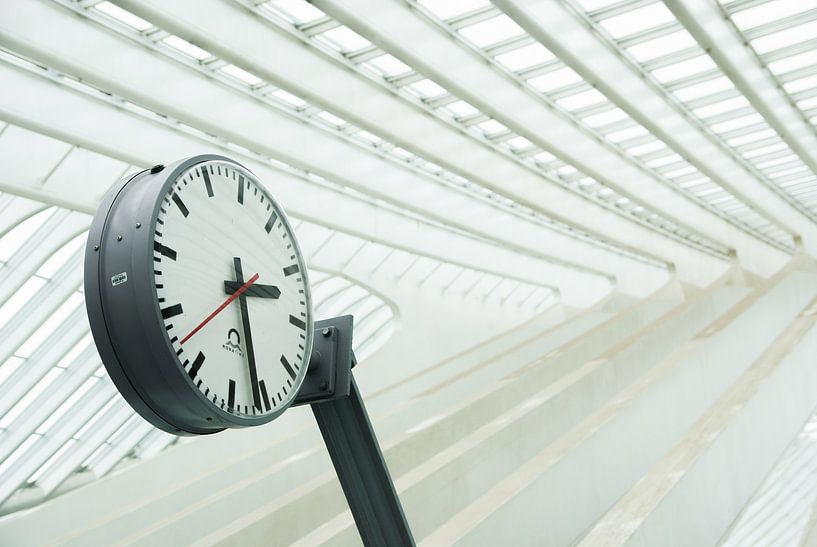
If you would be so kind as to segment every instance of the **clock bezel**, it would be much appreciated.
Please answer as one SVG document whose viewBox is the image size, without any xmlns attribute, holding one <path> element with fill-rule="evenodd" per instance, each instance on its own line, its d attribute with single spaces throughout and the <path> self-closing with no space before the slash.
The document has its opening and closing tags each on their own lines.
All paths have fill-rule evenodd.
<svg viewBox="0 0 817 547">
<path fill-rule="evenodd" d="M 103 201 L 93 221 L 86 250 L 85 277 L 86 304 L 94 338 L 105 366 L 120 392 L 137 412 L 158 428 L 177 435 L 214 433 L 227 428 L 251 427 L 268 423 L 282 414 L 294 400 L 305 376 L 313 338 L 313 317 L 306 264 L 283 207 L 270 194 L 255 174 L 237 161 L 216 154 L 205 154 L 178 161 L 162 169 L 146 170 L 125 178 L 112 189 Z M 222 409 L 200 391 L 183 367 L 172 345 L 161 314 L 153 268 L 156 222 L 163 199 L 183 174 L 197 165 L 212 161 L 225 162 L 243 171 L 266 195 L 277 209 L 291 236 L 297 260 L 303 274 L 307 311 L 304 364 L 298 372 L 288 401 L 280 403 L 269 415 L 253 416 L 234 414 Z M 110 278 L 121 270 L 131 275 L 129 280 L 114 287 Z"/>
</svg>

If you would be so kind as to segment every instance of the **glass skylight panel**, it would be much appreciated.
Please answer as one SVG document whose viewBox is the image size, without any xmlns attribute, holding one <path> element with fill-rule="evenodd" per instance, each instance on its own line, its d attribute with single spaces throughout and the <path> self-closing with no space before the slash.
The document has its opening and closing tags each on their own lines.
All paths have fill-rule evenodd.
<svg viewBox="0 0 817 547">
<path fill-rule="evenodd" d="M 809 110 L 817 107 L 817 94 L 816 96 L 801 100 L 796 103 L 797 107 L 803 110 Z"/>
<path fill-rule="evenodd" d="M 641 136 L 647 135 L 649 133 L 643 126 L 637 125 L 635 126 L 605 134 L 605 138 L 613 143 L 617 143 L 632 139 Z"/>
<path fill-rule="evenodd" d="M 740 96 L 700 107 L 692 110 L 693 113 L 700 118 L 708 118 L 720 114 L 732 111 L 741 108 L 750 106 L 749 102 L 744 96 L 740 95 Z"/>
<path fill-rule="evenodd" d="M 30 436 L 2 462 L 0 462 L 0 475 L 4 474 L 7 471 L 40 439 L 40 436 L 34 436 Z"/>
<path fill-rule="evenodd" d="M 675 81 L 710 70 L 715 69 L 717 66 L 708 54 L 702 54 L 702 55 L 653 70 L 652 74 L 659 82 L 664 83 Z"/>
<path fill-rule="evenodd" d="M 84 301 L 83 295 L 79 293 L 73 293 L 69 298 L 54 311 L 46 320 L 16 351 L 15 355 L 25 358 L 30 357 L 33 352 L 40 347 L 45 341 L 56 329 L 60 327 L 70 314 L 76 310 Z"/>
<path fill-rule="evenodd" d="M 563 165 L 556 170 L 557 174 L 562 177 L 569 177 L 578 173 L 578 170 L 574 166 L 570 165 Z"/>
<path fill-rule="evenodd" d="M 322 33 L 316 37 L 321 39 L 339 51 L 346 53 L 358 50 L 371 45 L 369 41 L 346 26 L 339 26 Z"/>
<path fill-rule="evenodd" d="M 48 279 L 54 276 L 65 264 L 70 258 L 82 248 L 87 238 L 87 233 L 84 232 L 64 245 L 50 256 L 37 271 L 35 275 Z"/>
<path fill-rule="evenodd" d="M 617 107 L 613 108 L 597 114 L 593 114 L 582 118 L 583 123 L 592 128 L 596 128 L 627 119 L 629 118 L 626 112 Z"/>
<path fill-rule="evenodd" d="M 14 356 L 10 356 L 0 367 L 0 387 L 2 387 L 4 382 L 14 373 L 25 360 L 26 359 Z"/>
<path fill-rule="evenodd" d="M 783 156 L 769 159 L 758 159 L 753 162 L 756 168 L 764 170 L 779 165 L 790 163 L 799 163 L 798 157 L 790 152 Z"/>
<path fill-rule="evenodd" d="M 299 97 L 282 89 L 277 89 L 269 94 L 275 97 L 296 108 L 301 108 L 305 107 L 308 103 L 306 101 Z"/>
<path fill-rule="evenodd" d="M 407 73 L 412 70 L 410 67 L 392 55 L 390 54 L 384 54 L 369 60 L 363 63 L 366 66 L 373 67 L 376 71 L 380 73 L 385 77 L 391 77 Z"/>
<path fill-rule="evenodd" d="M 54 212 L 55 208 L 48 208 L 33 215 L 17 225 L 0 238 L 0 262 L 7 262 L 40 228 Z"/>
<path fill-rule="evenodd" d="M 552 60 L 556 57 L 546 48 L 541 44 L 537 42 L 500 54 L 494 57 L 495 60 L 513 72 L 517 72 Z"/>
<path fill-rule="evenodd" d="M 47 372 L 45 376 L 38 381 L 8 412 L 0 418 L 0 428 L 7 429 L 27 408 L 34 400 L 38 397 L 63 373 L 63 369 L 58 369 L 52 368 Z"/>
<path fill-rule="evenodd" d="M 491 6 L 490 0 L 418 0 L 418 3 L 427 9 L 439 18 L 444 20 L 483 8 Z"/>
<path fill-rule="evenodd" d="M 663 175 L 671 179 L 684 176 L 693 173 L 697 171 L 694 167 L 687 164 L 677 168 L 662 172 Z"/>
<path fill-rule="evenodd" d="M 606 30 L 613 38 L 617 39 L 635 34 L 654 27 L 674 21 L 675 19 L 672 13 L 660 1 L 652 4 L 623 13 L 600 21 L 600 26 Z"/>
<path fill-rule="evenodd" d="M 354 133 L 355 136 L 373 144 L 384 142 L 381 138 L 365 130 L 360 130 Z"/>
<path fill-rule="evenodd" d="M 660 57 L 692 47 L 697 46 L 697 42 L 687 31 L 682 29 L 666 35 L 629 46 L 627 50 L 637 61 L 643 62 Z"/>
<path fill-rule="evenodd" d="M 768 68 L 775 74 L 780 75 L 804 67 L 817 65 L 817 48 L 797 54 L 770 61 L 767 64 Z"/>
<path fill-rule="evenodd" d="M 482 48 L 519 36 L 524 35 L 525 31 L 508 16 L 503 14 L 495 17 L 458 30 L 460 34 L 475 45 Z"/>
<path fill-rule="evenodd" d="M 41 479 L 41 477 L 47 473 L 57 462 L 62 460 L 71 450 L 77 442 L 77 440 L 72 438 L 67 441 L 30 476 L 27 482 L 29 484 L 34 484 Z"/>
<path fill-rule="evenodd" d="M 681 156 L 675 153 L 669 155 L 658 158 L 647 160 L 646 163 L 647 166 L 654 169 L 674 163 L 682 160 Z"/>
<path fill-rule="evenodd" d="M 607 7 L 620 2 L 620 0 L 575 0 L 584 10 L 588 11 L 592 11 Z"/>
<path fill-rule="evenodd" d="M 94 9 L 95 9 L 139 31 L 145 31 L 153 27 L 153 25 L 147 21 L 135 15 L 130 12 L 106 1 L 94 5 Z"/>
<path fill-rule="evenodd" d="M 85 351 L 90 347 L 93 342 L 91 333 L 90 331 L 82 338 L 54 365 L 61 368 L 66 368 Z"/>
<path fill-rule="evenodd" d="M 758 54 L 762 54 L 814 38 L 817 34 L 817 21 L 811 21 L 798 25 L 763 36 L 751 40 L 751 45 Z"/>
<path fill-rule="evenodd" d="M 475 126 L 488 135 L 493 135 L 507 130 L 508 128 L 503 124 L 493 119 L 488 120 L 478 124 Z"/>
<path fill-rule="evenodd" d="M 784 89 L 789 93 L 792 94 L 808 89 L 817 87 L 817 75 L 810 76 L 787 82 L 783 84 Z"/>
<path fill-rule="evenodd" d="M 327 111 L 323 111 L 315 115 L 316 117 L 326 122 L 334 127 L 340 127 L 348 124 L 348 122 L 337 116 Z"/>
<path fill-rule="evenodd" d="M 404 160 L 410 160 L 415 156 L 410 152 L 401 147 L 395 146 L 388 151 L 394 155 L 399 157 Z"/>
<path fill-rule="evenodd" d="M 556 103 L 563 108 L 569 111 L 574 111 L 607 101 L 607 97 L 594 88 L 589 89 L 589 90 L 560 98 L 556 100 Z"/>
<path fill-rule="evenodd" d="M 729 138 L 725 141 L 731 146 L 739 146 L 777 135 L 777 133 L 772 129 L 768 128 L 764 128 L 761 130 Z"/>
<path fill-rule="evenodd" d="M 628 153 L 635 156 L 640 156 L 656 152 L 660 150 L 666 150 L 667 148 L 666 144 L 659 140 L 654 140 L 654 141 L 630 147 L 627 150 Z"/>
<path fill-rule="evenodd" d="M 535 160 L 541 163 L 547 163 L 552 161 L 556 158 L 554 155 L 546 151 L 542 151 L 532 156 Z"/>
<path fill-rule="evenodd" d="M 783 142 L 781 141 L 776 144 L 768 145 L 750 150 L 742 153 L 743 157 L 747 158 L 747 159 L 765 155 L 770 153 L 788 149 L 788 146 Z"/>
<path fill-rule="evenodd" d="M 521 150 L 529 148 L 535 146 L 532 142 L 526 138 L 521 136 L 516 136 L 504 142 L 512 149 L 517 150 Z"/>
<path fill-rule="evenodd" d="M 0 308 L 0 328 L 4 327 L 34 296 L 46 282 L 42 277 L 31 277 L 16 291 L 12 297 L 5 301 Z"/>
<path fill-rule="evenodd" d="M 261 7 L 268 9 L 272 9 L 292 22 L 296 24 L 302 24 L 316 20 L 325 16 L 324 12 L 315 7 L 310 3 L 304 0 L 272 0 L 266 3 Z"/>
<path fill-rule="evenodd" d="M 463 117 L 472 115 L 480 112 L 468 102 L 462 100 L 458 100 L 448 104 L 443 107 L 458 117 Z"/>
<path fill-rule="evenodd" d="M 753 113 L 738 118 L 710 125 L 710 129 L 716 133 L 724 133 L 738 128 L 745 127 L 764 120 L 761 115 L 757 113 Z"/>
<path fill-rule="evenodd" d="M 445 89 L 431 80 L 427 78 L 411 84 L 404 86 L 420 98 L 427 98 L 436 97 L 448 93 Z"/>
<path fill-rule="evenodd" d="M 548 93 L 583 81 L 582 77 L 571 68 L 566 66 L 532 78 L 527 81 L 530 85 L 539 91 L 544 93 Z"/>
<path fill-rule="evenodd" d="M 677 89 L 673 93 L 681 101 L 686 102 L 719 92 L 727 90 L 734 89 L 734 86 L 729 78 L 725 76 L 716 78 Z"/>
<path fill-rule="evenodd" d="M 52 427 L 81 400 L 81 399 L 99 380 L 99 378 L 92 376 L 85 380 L 80 387 L 75 390 L 68 399 L 59 406 L 49 417 L 46 421 L 42 423 L 36 431 L 37 434 L 43 435 L 47 434 Z"/>
<path fill-rule="evenodd" d="M 251 86 L 256 86 L 262 83 L 263 80 L 251 73 L 233 64 L 228 64 L 218 69 L 221 71 Z"/>
<path fill-rule="evenodd" d="M 174 35 L 172 35 L 160 41 L 163 43 L 200 61 L 210 58 L 212 55 L 207 51 Z"/>
<path fill-rule="evenodd" d="M 754 5 L 750 4 L 748 9 L 744 9 L 731 14 L 731 18 L 738 27 L 743 30 L 755 27 L 802 12 L 805 8 L 809 7 L 809 2 L 801 0 L 774 0 Z"/>
</svg>

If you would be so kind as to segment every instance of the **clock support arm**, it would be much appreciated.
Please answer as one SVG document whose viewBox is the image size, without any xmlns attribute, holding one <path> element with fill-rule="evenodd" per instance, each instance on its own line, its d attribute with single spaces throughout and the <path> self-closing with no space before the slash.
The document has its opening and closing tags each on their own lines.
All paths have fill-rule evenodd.
<svg viewBox="0 0 817 547">
<path fill-rule="evenodd" d="M 313 349 L 306 377 L 292 406 L 310 404 L 363 542 L 367 546 L 415 546 L 414 541 L 365 407 L 351 370 L 356 363 L 352 347 L 353 318 L 349 315 L 315 322 Z"/>
</svg>

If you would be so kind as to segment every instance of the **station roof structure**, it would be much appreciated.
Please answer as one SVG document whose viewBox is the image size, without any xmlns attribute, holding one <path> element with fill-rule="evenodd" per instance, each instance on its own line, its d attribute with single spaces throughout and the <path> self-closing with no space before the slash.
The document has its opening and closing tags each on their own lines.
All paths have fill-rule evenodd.
<svg viewBox="0 0 817 547">
<path fill-rule="evenodd" d="M 254 170 L 288 209 L 312 270 L 318 316 L 353 311 L 358 318 L 357 351 L 364 358 L 387 339 L 400 320 L 400 306 L 348 267 L 437 291 L 512 305 L 526 318 L 556 304 L 584 309 L 614 291 L 640 299 L 675 277 L 686 285 L 705 287 L 734 265 L 766 278 L 800 251 L 817 256 L 817 3 L 799 0 L 660 1 L 648 0 L 493 0 L 358 0 L 201 0 L 194 2 L 147 0 L 34 0 L 0 4 L 0 421 L 0 514 L 34 504 L 136 459 L 148 458 L 176 440 L 138 418 L 117 394 L 94 350 L 83 303 L 82 268 L 85 237 L 96 205 L 115 181 L 136 170 L 206 151 L 232 156 Z"/>
</svg>

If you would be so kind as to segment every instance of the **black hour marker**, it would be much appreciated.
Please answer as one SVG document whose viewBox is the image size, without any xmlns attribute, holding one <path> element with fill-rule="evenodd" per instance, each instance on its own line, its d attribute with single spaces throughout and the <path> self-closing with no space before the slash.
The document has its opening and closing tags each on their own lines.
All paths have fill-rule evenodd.
<svg viewBox="0 0 817 547">
<path fill-rule="evenodd" d="M 193 362 L 190 369 L 188 373 L 191 379 L 195 379 L 197 374 L 205 359 L 204 353 L 199 352 L 197 356 Z"/>
<path fill-rule="evenodd" d="M 244 179 L 242 175 L 239 175 L 238 184 L 238 198 L 237 198 L 239 203 L 243 204 L 244 188 Z"/>
<path fill-rule="evenodd" d="M 181 304 L 177 304 L 170 306 L 161 310 L 162 315 L 163 319 L 168 319 L 175 316 L 183 313 L 183 309 Z"/>
<path fill-rule="evenodd" d="M 159 253 L 170 259 L 175 261 L 177 257 L 176 251 L 168 247 L 157 241 L 154 241 L 154 250 Z"/>
<path fill-rule="evenodd" d="M 230 379 L 229 381 L 228 400 L 227 404 L 229 408 L 233 409 L 235 401 L 235 394 L 236 384 L 234 380 Z"/>
<path fill-rule="evenodd" d="M 202 173 L 204 180 L 208 196 L 208 197 L 212 197 L 214 196 L 212 184 L 210 179 L 209 174 L 206 169 L 202 169 Z"/>
<path fill-rule="evenodd" d="M 174 193 L 172 196 L 173 201 L 174 201 L 179 209 L 182 213 L 185 218 L 189 215 L 189 211 L 178 195 L 178 194 Z"/>
<path fill-rule="evenodd" d="M 266 411 L 271 411 L 270 401 L 268 395 L 268 393 L 266 389 L 264 380 L 260 380 L 259 385 L 260 389 L 262 398 Z"/>
<path fill-rule="evenodd" d="M 285 356 L 282 355 L 280 359 L 281 364 L 282 364 L 291 378 L 294 379 L 295 377 L 295 372 L 290 364 L 287 360 Z"/>
<path fill-rule="evenodd" d="M 299 265 L 297 264 L 293 264 L 293 265 L 283 268 L 283 270 L 284 276 L 288 276 L 299 272 Z"/>
<path fill-rule="evenodd" d="M 294 325 L 303 330 L 305 330 L 305 322 L 299 318 L 296 317 L 290 314 L 289 318 L 289 322 Z"/>
<path fill-rule="evenodd" d="M 277 213 L 273 211 L 270 217 L 265 226 L 265 230 L 268 234 L 270 232 L 278 218 L 278 217 Z"/>
</svg>

